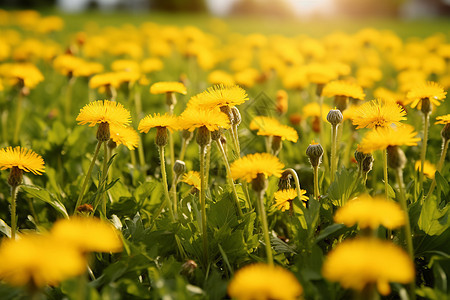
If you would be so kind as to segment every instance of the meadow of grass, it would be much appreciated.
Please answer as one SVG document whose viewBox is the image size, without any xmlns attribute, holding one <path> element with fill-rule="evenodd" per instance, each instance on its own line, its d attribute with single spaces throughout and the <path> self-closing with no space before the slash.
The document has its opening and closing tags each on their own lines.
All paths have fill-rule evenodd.
<svg viewBox="0 0 450 300">
<path fill-rule="evenodd" d="M 448 115 L 450 104 L 445 93 L 450 85 L 450 19 L 404 21 L 392 20 L 266 20 L 240 17 L 221 20 L 204 15 L 150 13 L 130 15 L 121 13 L 66 15 L 46 26 L 39 14 L 0 11 L 5 21 L 0 22 L 0 76 L 1 148 L 20 146 L 32 150 L 43 157 L 46 172 L 40 175 L 24 172 L 23 180 L 13 185 L 8 170 L 0 172 L 0 255 L 4 255 L 15 271 L 0 268 L 0 295 L 2 299 L 46 298 L 51 299 L 220 299 L 232 297 L 239 299 L 342 299 L 413 298 L 444 299 L 448 294 L 450 222 L 448 212 L 450 170 L 444 156 L 439 167 L 443 144 L 449 141 L 448 124 L 435 124 L 438 116 Z M 40 259 L 18 251 L 16 255 L 3 251 L 15 230 L 19 241 L 34 233 L 45 236 L 53 233 L 56 222 L 76 215 L 101 218 L 104 223 L 113 224 L 122 246 L 88 255 L 84 272 L 37 284 L 36 278 L 46 278 L 25 262 Z M 90 102 L 107 99 L 122 104 L 131 114 L 131 127 L 136 130 L 144 116 L 168 112 L 180 117 L 170 139 L 163 144 L 160 123 L 146 133 L 125 134 L 110 150 L 99 146 L 98 156 L 94 155 L 97 127 L 79 125 L 80 111 Z M 376 98 L 397 103 L 395 107 L 406 111 L 406 120 L 397 120 L 414 127 L 415 143 L 402 145 L 403 135 L 385 146 L 391 157 L 386 183 L 385 152 L 380 148 L 371 151 L 375 162 L 364 170 L 353 155 L 372 128 L 355 129 L 360 105 Z M 231 128 L 208 132 L 217 138 L 202 144 L 200 129 L 195 129 L 191 142 L 185 139 L 187 129 L 203 128 L 221 118 L 200 119 L 205 108 L 194 107 L 198 120 L 189 119 L 188 101 L 215 84 L 217 88 L 197 97 L 206 103 L 213 93 L 237 84 L 248 94 L 235 103 L 241 118 L 230 117 Z M 338 79 L 345 80 L 351 98 L 337 129 L 336 173 L 332 172 L 332 126 L 326 119 L 329 109 L 340 106 L 326 85 Z M 388 242 L 369 258 L 358 252 L 348 252 L 333 269 L 343 274 L 331 274 L 325 265 L 332 262 L 328 254 L 351 240 L 365 240 Z M 338 222 L 336 212 L 356 198 L 365 199 L 368 195 L 398 204 L 397 212 L 370 207 Z M 432 95 L 418 97 L 422 104 L 428 97 L 437 101 L 427 116 L 413 104 L 412 92 L 428 81 L 439 82 Z M 181 82 L 187 91 L 178 93 L 171 108 L 172 93 L 150 93 L 150 86 L 161 81 Z M 316 141 L 324 146 L 323 162 L 314 168 L 313 158 L 306 154 Z M 274 204 L 276 191 L 295 188 L 294 198 L 284 199 L 285 210 Z M 236 276 L 244 266 L 256 263 L 269 267 L 269 271 Z M 268 152 L 273 160 L 246 165 L 245 156 Z M 425 177 L 416 166 L 423 156 L 434 165 Z M 280 123 L 264 130 L 264 124 L 250 125 L 260 115 Z M 180 173 L 171 170 L 179 157 L 184 142 L 187 146 Z M 423 154 L 423 119 L 430 118 L 426 152 Z M 321 113 L 305 111 L 310 103 L 323 104 L 329 108 Z M 197 184 L 182 177 L 188 171 L 200 171 Z M 82 235 L 102 241 L 102 235 L 86 227 Z M 0 156 L 0 169 L 13 169 L 6 156 Z M 383 250 L 390 246 L 401 252 L 401 260 Z M 282 274 L 274 272 L 273 263 L 291 275 L 284 281 Z M 43 78 L 23 67 L 22 63 L 38 68 Z M 255 173 L 253 179 L 245 181 L 239 174 L 249 171 Z M 100 84 L 94 86 L 95 76 L 109 72 Z M 94 68 L 84 66 L 86 61 L 100 63 Z M 304 189 L 306 205 L 297 197 Z M 358 101 L 354 89 L 365 93 Z M 17 206 L 15 214 L 11 210 L 13 197 Z M 390 224 L 400 214 L 398 226 Z M 274 141 L 283 138 L 281 149 Z M 285 167 L 270 164 L 279 160 Z M 355 278 L 346 283 L 338 279 Z M 398 262 L 406 257 L 404 266 Z"/>
</svg>

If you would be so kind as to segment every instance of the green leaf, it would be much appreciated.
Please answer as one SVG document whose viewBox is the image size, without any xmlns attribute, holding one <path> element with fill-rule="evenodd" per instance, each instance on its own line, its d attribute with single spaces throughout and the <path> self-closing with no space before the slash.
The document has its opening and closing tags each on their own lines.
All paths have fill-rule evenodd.
<svg viewBox="0 0 450 300">
<path fill-rule="evenodd" d="M 342 168 L 336 175 L 336 179 L 332 182 L 328 190 L 328 195 L 332 202 L 336 206 L 341 206 L 354 196 L 363 190 L 364 188 L 360 180 L 355 179 L 355 170 Z"/>
<path fill-rule="evenodd" d="M 11 236 L 11 230 L 10 226 L 6 224 L 6 222 L 1 219 L 0 220 L 0 232 L 1 232 L 7 236 L 9 239 Z"/>
<path fill-rule="evenodd" d="M 328 237 L 341 234 L 348 229 L 347 228 L 344 224 L 333 224 L 329 226 L 328 226 L 320 232 L 316 239 L 316 243 L 321 241 Z"/>
<path fill-rule="evenodd" d="M 66 218 L 70 217 L 69 216 L 65 207 L 54 195 L 45 190 L 41 188 L 36 186 L 26 185 L 22 185 L 21 188 L 28 196 L 36 198 L 41 200 L 49 204 L 59 212 Z"/>
<path fill-rule="evenodd" d="M 436 185 L 438 189 L 439 189 L 445 194 L 443 195 L 448 195 L 450 192 L 450 186 L 447 179 L 443 178 L 442 175 L 437 171 L 436 170 L 435 175 Z M 450 202 L 449 201 L 447 196 L 446 199 L 446 203 Z"/>
<path fill-rule="evenodd" d="M 272 245 L 276 253 L 284 253 L 297 254 L 295 246 L 292 246 L 288 244 L 282 240 L 277 237 L 273 235 L 271 236 L 270 237 L 271 245 Z"/>
<path fill-rule="evenodd" d="M 432 236 L 435 235 L 439 235 L 449 228 L 450 224 L 450 220 L 448 216 L 449 204 L 445 205 L 443 209 L 439 209 L 437 199 L 433 197 L 431 197 L 423 204 L 418 224 L 419 228 L 427 234 Z"/>
</svg>

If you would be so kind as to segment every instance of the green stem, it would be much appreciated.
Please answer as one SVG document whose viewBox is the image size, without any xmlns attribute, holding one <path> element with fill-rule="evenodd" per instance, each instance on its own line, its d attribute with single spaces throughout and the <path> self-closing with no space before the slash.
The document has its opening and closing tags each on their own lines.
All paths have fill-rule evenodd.
<svg viewBox="0 0 450 300">
<path fill-rule="evenodd" d="M 176 174 L 175 175 L 172 182 L 171 191 L 173 199 L 172 198 L 173 203 L 173 207 L 174 213 L 175 218 L 178 219 L 178 208 L 177 189 L 177 184 L 180 176 Z"/>
<path fill-rule="evenodd" d="M 186 151 L 188 143 L 188 140 L 183 138 L 182 145 L 179 156 L 179 160 L 183 161 L 184 159 L 184 158 Z"/>
<path fill-rule="evenodd" d="M 450 141 L 450 139 L 447 140 L 443 139 L 443 143 L 441 153 L 440 159 L 437 165 L 436 170 L 437 171 L 440 173 L 444 164 Z M 427 194 L 425 201 L 427 201 L 433 192 L 436 186 L 436 178 L 434 178 Z"/>
<path fill-rule="evenodd" d="M 13 138 L 13 143 L 16 144 L 18 143 L 19 137 L 20 129 L 22 118 L 22 108 L 23 96 L 21 91 L 19 91 L 19 93 L 17 101 L 17 108 L 15 121 L 16 121 L 14 133 Z"/>
<path fill-rule="evenodd" d="M 326 141 L 324 135 L 325 134 L 324 130 L 323 111 L 323 98 L 322 94 L 319 98 L 320 114 L 320 123 L 319 121 L 320 127 L 320 142 L 322 146 L 324 151 L 323 156 L 323 163 L 325 167 L 325 171 L 328 172 L 329 170 L 329 164 L 327 152 L 327 148 Z"/>
<path fill-rule="evenodd" d="M 219 140 L 215 140 L 218 147 L 222 155 L 222 158 L 224 162 L 227 173 L 227 178 L 230 186 L 231 186 L 233 194 L 234 200 L 235 198 L 235 203 L 238 214 L 238 216 L 242 219 L 243 215 L 240 205 L 239 200 L 235 186 L 232 176 L 230 167 L 223 147 L 221 142 Z"/>
<path fill-rule="evenodd" d="M 101 184 L 102 186 L 102 193 L 101 197 L 102 201 L 102 213 L 105 219 L 107 219 L 106 208 L 107 197 L 106 196 L 104 192 L 105 187 L 106 189 L 107 183 L 107 176 L 108 171 L 107 164 L 109 159 L 108 154 L 107 143 L 105 142 L 103 143 L 104 147 L 104 152 L 103 169 L 101 178 L 101 182 L 99 182 L 99 188 Z"/>
<path fill-rule="evenodd" d="M 317 201 L 319 200 L 319 195 L 320 195 L 319 191 L 318 178 L 318 166 L 314 166 L 313 168 L 314 178 L 314 196 Z"/>
<path fill-rule="evenodd" d="M 73 87 L 76 80 L 76 77 L 71 77 L 68 81 L 66 89 L 65 99 L 64 103 L 65 113 L 65 119 L 68 124 L 70 120 L 72 116 L 71 116 L 72 96 Z"/>
<path fill-rule="evenodd" d="M 424 171 L 424 167 L 426 156 L 427 144 L 428 136 L 429 116 L 429 114 L 424 114 L 423 131 L 423 137 L 421 151 L 420 160 L 421 158 L 421 168 L 419 176 L 419 189 L 422 190 L 423 186 Z"/>
<path fill-rule="evenodd" d="M 387 151 L 385 148 L 382 153 L 383 157 L 383 170 L 384 178 L 385 192 L 385 196 L 387 200 L 388 198 L 388 168 L 387 155 Z"/>
<path fill-rule="evenodd" d="M 97 145 L 94 152 L 90 165 L 83 182 L 81 190 L 74 209 L 73 215 L 77 212 L 77 208 L 81 205 L 82 199 L 84 195 L 88 183 L 97 157 L 102 143 L 101 141 L 98 141 Z"/>
<path fill-rule="evenodd" d="M 18 186 L 12 186 L 11 189 L 11 239 L 15 240 L 16 230 L 16 222 L 17 224 L 16 217 L 16 198 L 17 194 Z"/>
<path fill-rule="evenodd" d="M 165 200 L 167 203 L 171 217 L 172 221 L 175 221 L 175 219 L 173 211 L 173 205 L 172 205 L 168 190 L 167 178 L 166 171 L 165 161 L 164 152 L 164 146 L 158 146 L 159 150 L 161 165 L 161 172 L 164 189 Z"/>
<path fill-rule="evenodd" d="M 300 219 L 301 224 L 304 229 L 307 229 L 307 224 L 304 216 L 305 214 L 305 209 L 301 200 L 301 188 L 298 176 L 295 170 L 291 168 L 287 168 L 286 171 L 289 171 L 293 178 L 296 186 L 297 196 L 300 202 L 300 207 L 303 213 Z"/>
<path fill-rule="evenodd" d="M 334 180 L 337 164 L 336 154 L 337 148 L 337 125 L 332 125 L 331 127 L 332 131 L 332 135 L 331 156 L 331 182 L 335 181 Z"/>
<path fill-rule="evenodd" d="M 138 153 L 140 166 L 143 167 L 145 166 L 145 162 L 144 149 L 141 135 L 138 135 Z"/>
<path fill-rule="evenodd" d="M 250 211 L 251 210 L 253 209 L 253 206 L 250 198 L 248 184 L 246 181 L 242 181 L 242 187 L 244 194 L 245 197 Z"/>
<path fill-rule="evenodd" d="M 202 215 L 202 236 L 203 246 L 204 264 L 207 265 L 208 263 L 208 240 L 207 233 L 206 210 L 206 190 L 205 157 L 206 146 L 200 146 L 200 176 L 201 180 L 200 191 L 201 217 Z"/>
<path fill-rule="evenodd" d="M 268 224 L 265 210 L 264 199 L 264 190 L 257 192 L 257 207 L 260 216 L 264 239 L 267 258 L 267 260 L 268 264 L 272 266 L 273 264 L 273 257 L 268 228 Z"/>
<path fill-rule="evenodd" d="M 240 157 L 240 147 L 236 131 L 237 127 L 233 126 L 232 125 L 230 129 L 231 133 L 231 136 L 235 150 L 237 157 Z"/>
<path fill-rule="evenodd" d="M 399 193 L 398 193 L 400 205 L 404 213 L 405 219 L 405 231 L 404 236 L 407 248 L 408 254 L 414 263 L 414 251 L 413 246 L 411 229 L 409 216 L 403 181 L 403 176 L 401 168 L 396 168 L 395 173 L 396 178 L 399 188 Z M 415 299 L 415 277 L 410 285 L 410 299 Z"/>
<path fill-rule="evenodd" d="M 3 141 L 8 141 L 8 135 L 7 131 L 8 125 L 7 127 L 8 119 L 8 109 L 7 111 L 6 109 L 2 112 L 1 117 L 2 133 Z"/>
<path fill-rule="evenodd" d="M 209 143 L 206 147 L 206 157 L 205 174 L 205 183 L 207 187 L 209 184 L 210 163 L 211 149 L 211 144 Z"/>
</svg>

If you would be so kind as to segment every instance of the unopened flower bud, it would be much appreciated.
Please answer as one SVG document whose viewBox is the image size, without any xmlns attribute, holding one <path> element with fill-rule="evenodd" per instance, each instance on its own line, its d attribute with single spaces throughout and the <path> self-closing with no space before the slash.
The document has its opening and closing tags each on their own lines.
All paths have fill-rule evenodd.
<svg viewBox="0 0 450 300">
<path fill-rule="evenodd" d="M 155 144 L 160 147 L 164 147 L 168 142 L 168 135 L 167 128 L 158 126 L 157 129 L 157 131 L 155 140 Z"/>
<path fill-rule="evenodd" d="M 316 143 L 314 141 L 307 147 L 306 151 L 306 155 L 308 156 L 310 162 L 313 167 L 317 167 L 320 163 L 324 152 L 323 148 L 320 144 Z"/>
<path fill-rule="evenodd" d="M 331 109 L 327 115 L 327 121 L 334 126 L 336 126 L 343 122 L 343 116 L 340 110 L 338 109 Z"/>
<path fill-rule="evenodd" d="M 253 190 L 259 193 L 262 192 L 263 192 L 267 189 L 268 183 L 268 182 L 264 174 L 262 173 L 258 173 L 256 177 L 256 178 L 253 179 L 251 183 L 252 185 Z"/>
<path fill-rule="evenodd" d="M 273 136 L 272 141 L 271 147 L 274 155 L 277 156 L 280 151 L 282 147 L 282 140 L 280 136 Z"/>
<path fill-rule="evenodd" d="M 100 142 L 105 142 L 109 140 L 110 138 L 110 128 L 109 123 L 105 122 L 100 122 L 97 131 L 97 140 Z"/>
<path fill-rule="evenodd" d="M 18 168 L 17 166 L 13 166 L 10 171 L 10 173 L 8 179 L 8 184 L 12 187 L 16 187 L 22 183 L 23 173 L 22 169 Z"/>
<path fill-rule="evenodd" d="M 446 141 L 450 139 L 450 123 L 447 123 L 443 128 L 441 131 L 441 136 L 444 140 L 445 141 Z"/>
<path fill-rule="evenodd" d="M 406 164 L 407 160 L 405 155 L 403 151 L 397 146 L 388 146 L 387 149 L 387 158 L 389 167 L 395 169 L 403 169 Z"/>
<path fill-rule="evenodd" d="M 221 112 L 222 112 L 227 115 L 228 118 L 231 124 L 234 124 L 234 118 L 231 108 L 229 106 L 225 105 L 225 106 L 220 107 Z"/>
<path fill-rule="evenodd" d="M 240 124 L 242 120 L 241 115 L 238 109 L 239 108 L 233 107 L 232 106 L 231 111 L 233 116 L 233 120 L 232 125 L 236 126 L 240 125 Z"/>
<path fill-rule="evenodd" d="M 186 168 L 185 162 L 180 160 L 176 160 L 174 164 L 173 169 L 176 175 L 179 176 L 180 176 L 185 172 Z"/>
<path fill-rule="evenodd" d="M 211 134 L 210 132 L 206 126 L 202 126 L 198 128 L 197 133 L 196 140 L 199 146 L 204 147 L 208 145 L 211 141 Z"/>
<path fill-rule="evenodd" d="M 220 139 L 220 138 L 222 135 L 221 131 L 223 130 L 219 129 L 218 130 L 212 131 L 211 134 L 211 139 L 215 141 L 216 140 Z"/>
</svg>

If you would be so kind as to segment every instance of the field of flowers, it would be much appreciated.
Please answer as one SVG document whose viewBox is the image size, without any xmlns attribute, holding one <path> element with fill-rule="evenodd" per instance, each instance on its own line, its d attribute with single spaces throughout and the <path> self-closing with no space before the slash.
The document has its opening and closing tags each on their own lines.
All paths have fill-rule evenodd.
<svg viewBox="0 0 450 300">
<path fill-rule="evenodd" d="M 446 159 L 450 138 L 450 116 L 447 90 L 450 86 L 450 39 L 447 23 L 438 24 L 417 38 L 411 33 L 366 27 L 341 32 L 329 27 L 323 34 L 297 33 L 291 28 L 281 35 L 267 31 L 244 33 L 229 27 L 226 21 L 216 19 L 185 25 L 172 25 L 143 20 L 138 24 L 115 21 L 105 24 L 90 19 L 73 24 L 75 17 L 44 16 L 35 11 L 0 11 L 0 299 L 303 299 L 445 299 L 449 293 L 449 230 L 450 169 Z"/>
</svg>

